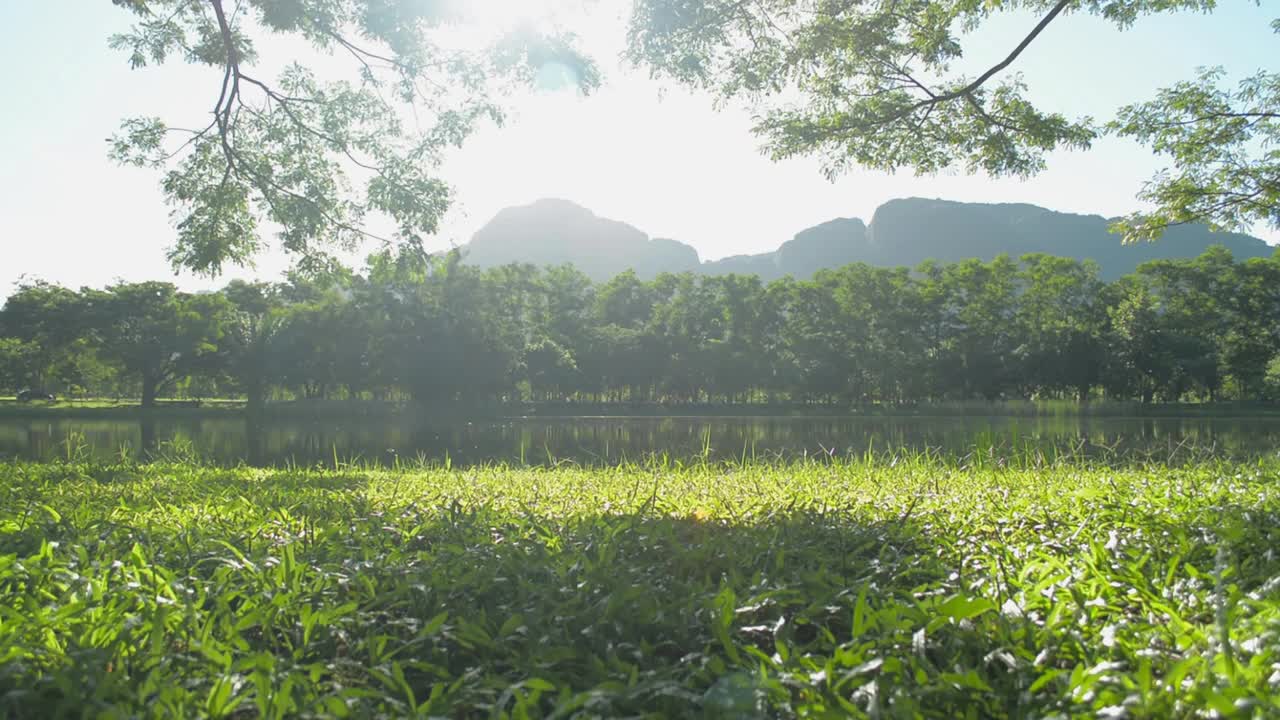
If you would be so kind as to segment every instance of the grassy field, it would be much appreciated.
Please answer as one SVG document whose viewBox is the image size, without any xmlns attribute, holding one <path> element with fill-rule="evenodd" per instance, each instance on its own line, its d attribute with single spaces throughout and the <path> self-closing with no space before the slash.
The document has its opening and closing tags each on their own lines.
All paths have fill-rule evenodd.
<svg viewBox="0 0 1280 720">
<path fill-rule="evenodd" d="M 1280 466 L 1272 462 L 1111 468 L 1076 461 L 1043 467 L 1031 459 L 973 464 L 916 457 L 782 465 L 631 466 L 608 470 L 518 468 L 306 471 L 222 470 L 192 466 L 0 465 L 0 717 L 29 717 L 763 717 L 1104 718 L 1277 717 L 1280 703 Z"/>
</svg>

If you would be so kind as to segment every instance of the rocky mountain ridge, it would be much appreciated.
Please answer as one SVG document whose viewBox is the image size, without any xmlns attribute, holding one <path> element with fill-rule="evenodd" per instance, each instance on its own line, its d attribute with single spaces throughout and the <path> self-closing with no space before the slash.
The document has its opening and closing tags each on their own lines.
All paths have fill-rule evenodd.
<svg viewBox="0 0 1280 720">
<path fill-rule="evenodd" d="M 804 279 L 821 269 L 861 262 L 876 266 L 915 266 L 927 259 L 949 262 L 975 257 L 988 260 L 1003 252 L 1015 258 L 1034 251 L 1097 261 L 1104 279 L 1113 279 L 1133 271 L 1139 264 L 1153 259 L 1195 257 L 1212 245 L 1223 244 L 1237 260 L 1271 255 L 1274 249 L 1258 238 L 1236 233 L 1214 233 L 1202 225 L 1172 227 L 1159 242 L 1126 245 L 1107 229 L 1110 221 L 1102 216 L 1063 213 L 1028 204 L 981 204 L 919 198 L 891 200 L 876 209 L 869 225 L 856 218 L 837 218 L 803 230 L 771 252 L 702 262 L 693 246 L 671 239 L 655 238 L 628 224 L 600 217 L 571 201 L 550 199 L 501 211 L 463 247 L 466 262 L 487 267 L 519 262 L 543 266 L 571 263 L 595 280 L 604 280 L 629 268 L 645 279 L 663 272 L 698 272 L 708 274 L 757 274 L 767 281 L 789 275 Z"/>
</svg>

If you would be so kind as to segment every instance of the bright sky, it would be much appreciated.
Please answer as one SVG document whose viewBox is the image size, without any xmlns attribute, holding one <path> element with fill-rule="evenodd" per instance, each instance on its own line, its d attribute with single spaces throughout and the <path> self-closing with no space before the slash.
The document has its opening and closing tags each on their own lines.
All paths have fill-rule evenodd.
<svg viewBox="0 0 1280 720">
<path fill-rule="evenodd" d="M 616 60 L 622 46 L 622 10 L 603 0 L 577 25 L 606 74 L 604 88 L 586 99 L 565 91 L 518 98 L 515 118 L 503 129 L 486 129 L 450 159 L 443 175 L 456 186 L 459 200 L 435 246 L 462 242 L 501 208 L 551 196 L 574 200 L 603 216 L 628 222 L 656 237 L 670 237 L 694 245 L 704 259 L 771 250 L 800 230 L 835 217 L 869 217 L 878 205 L 895 197 L 920 196 L 979 202 L 1029 202 L 1064 211 L 1118 215 L 1136 209 L 1134 194 L 1161 162 L 1136 145 L 1110 140 L 1097 143 L 1092 152 L 1055 155 L 1048 171 L 1028 181 L 951 174 L 929 177 L 859 171 L 827 183 L 814 159 L 775 164 L 760 155 L 747 112 L 736 108 L 714 111 L 708 99 L 651 81 Z M 75 286 L 174 277 L 163 255 L 174 234 L 154 171 L 119 168 L 107 160 L 105 141 L 128 115 L 160 115 L 175 125 L 192 126 L 205 117 L 219 78 L 177 64 L 130 72 L 124 55 L 107 48 L 106 36 L 127 28 L 130 17 L 104 0 L 3 0 L 0 4 L 0 63 L 9 70 L 0 122 L 0 296 L 23 274 Z M 1017 63 L 1038 102 L 1069 114 L 1106 118 L 1121 103 L 1148 98 L 1156 88 L 1190 76 L 1197 66 L 1222 64 L 1237 76 L 1262 68 L 1280 69 L 1280 38 L 1268 26 L 1278 12 L 1243 0 L 1226 0 L 1214 16 L 1184 14 L 1143 19 L 1126 33 L 1088 16 L 1067 16 L 1051 26 Z M 997 59 L 1022 37 L 1035 20 L 1015 15 L 999 17 L 971 44 L 969 61 L 975 68 Z M 288 260 L 271 253 L 254 269 L 228 275 L 277 277 Z M 175 280 L 190 289 L 223 283 L 182 275 Z M 1267 241 L 1280 243 L 1280 233 L 1258 231 Z M 518 0 L 490 0 L 511 8 Z"/>
</svg>

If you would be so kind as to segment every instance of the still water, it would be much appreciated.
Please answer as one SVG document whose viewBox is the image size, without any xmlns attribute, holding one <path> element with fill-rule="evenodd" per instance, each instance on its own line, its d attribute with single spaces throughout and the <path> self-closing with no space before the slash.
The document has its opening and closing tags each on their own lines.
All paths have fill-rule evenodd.
<svg viewBox="0 0 1280 720">
<path fill-rule="evenodd" d="M 493 462 L 610 464 L 664 453 L 673 460 L 795 457 L 807 454 L 846 454 L 900 449 L 958 454 L 995 446 L 1000 452 L 1057 449 L 1111 457 L 1186 457 L 1191 452 L 1243 457 L 1280 453 L 1280 418 L 883 417 L 867 418 L 735 418 L 713 417 L 643 418 L 526 418 L 445 424 L 405 420 L 250 421 L 221 414 L 203 419 L 0 419 L 0 461 L 12 458 L 43 460 L 72 457 L 101 459 L 162 457 L 193 458 L 224 465 L 332 465 L 334 461 L 391 464 L 398 459 L 464 465 Z"/>
</svg>

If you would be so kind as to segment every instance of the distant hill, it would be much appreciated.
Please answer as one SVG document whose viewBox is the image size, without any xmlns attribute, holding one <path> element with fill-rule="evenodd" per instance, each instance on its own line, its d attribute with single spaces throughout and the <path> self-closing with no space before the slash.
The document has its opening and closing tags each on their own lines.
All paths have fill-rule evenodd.
<svg viewBox="0 0 1280 720">
<path fill-rule="evenodd" d="M 1114 279 L 1132 271 L 1140 264 L 1151 259 L 1196 257 L 1212 244 L 1224 245 L 1237 260 L 1270 256 L 1274 249 L 1258 238 L 1236 233 L 1213 233 L 1200 224 L 1171 228 L 1159 242 L 1125 245 L 1107 230 L 1110 221 L 1100 216 L 1062 213 L 1027 204 L 979 204 L 912 198 L 889 201 L 877 209 L 869 226 L 859 219 L 835 219 L 802 231 L 771 253 L 733 256 L 702 264 L 694 247 L 673 240 L 653 239 L 631 225 L 598 217 L 585 208 L 564 200 L 541 200 L 531 205 L 503 210 L 464 247 L 467 261 L 484 267 L 520 262 L 547 265 L 571 263 L 598 281 L 630 268 L 646 279 L 663 272 L 687 272 L 756 274 L 769 281 L 787 275 L 805 279 L 818 270 L 860 261 L 877 266 L 915 266 L 928 258 L 948 262 L 974 257 L 989 259 L 1003 252 L 1015 258 L 1031 251 L 1097 261 L 1104 279 Z"/>
<path fill-rule="evenodd" d="M 607 279 L 627 269 L 634 269 L 641 277 L 650 278 L 662 272 L 698 271 L 700 264 L 698 253 L 693 247 L 671 240 L 650 238 L 643 232 L 625 223 L 598 217 L 589 210 L 566 200 L 544 199 L 530 205 L 504 209 L 476 233 L 463 250 L 467 262 L 483 267 L 492 267 L 518 262 L 544 266 L 570 263 L 595 280 Z"/>
<path fill-rule="evenodd" d="M 820 269 L 836 267 L 855 262 L 878 264 L 870 259 L 868 252 L 868 228 L 861 220 L 841 218 L 801 231 L 792 239 L 785 242 L 774 252 L 751 255 L 738 255 L 704 263 L 701 270 L 709 274 L 758 274 L 767 281 L 789 275 L 799 278 L 808 278 Z"/>
<path fill-rule="evenodd" d="M 930 257 L 945 262 L 974 257 L 988 259 L 1004 252 L 1015 258 L 1025 253 L 1036 252 L 1097 261 L 1104 279 L 1113 279 L 1133 271 L 1138 265 L 1149 260 L 1196 257 L 1213 245 L 1224 245 L 1237 260 L 1270 256 L 1274 249 L 1259 238 L 1235 233 L 1214 233 L 1201 224 L 1171 227 L 1159 241 L 1123 244 L 1119 236 L 1107 230 L 1112 220 L 1096 215 L 1081 215 L 1057 212 L 1030 204 L 976 204 L 914 198 L 887 202 L 874 213 L 868 238 L 869 264 L 914 265 Z"/>
</svg>

